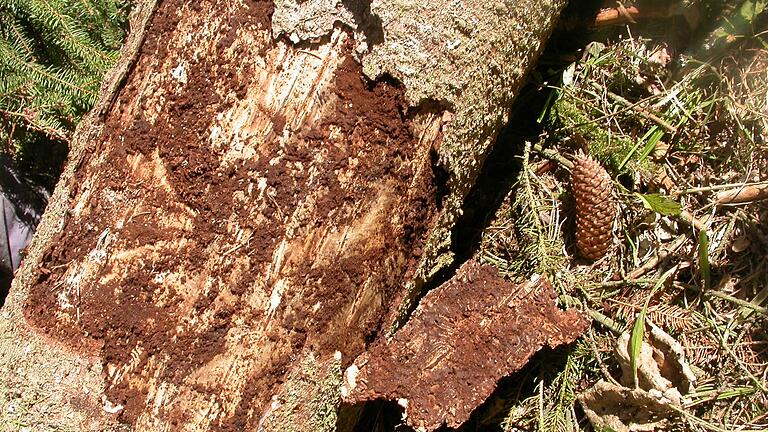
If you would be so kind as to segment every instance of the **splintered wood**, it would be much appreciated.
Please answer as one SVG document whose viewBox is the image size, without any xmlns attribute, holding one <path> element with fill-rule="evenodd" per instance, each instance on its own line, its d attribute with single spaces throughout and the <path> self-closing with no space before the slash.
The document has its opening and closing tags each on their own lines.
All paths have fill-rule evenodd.
<svg viewBox="0 0 768 432">
<path fill-rule="evenodd" d="M 347 403 L 378 399 L 395 400 L 405 408 L 406 421 L 410 426 L 432 430 L 444 424 L 453 428 L 467 420 L 471 412 L 491 394 L 499 379 L 522 368 L 533 354 L 546 346 L 553 347 L 572 342 L 588 328 L 589 320 L 575 310 L 562 311 L 556 304 L 557 296 L 550 284 L 540 278 L 521 285 L 514 285 L 502 279 L 494 268 L 471 261 L 462 266 L 453 278 L 425 296 L 408 324 L 396 334 L 392 340 L 378 345 L 361 356 L 346 371 L 342 393 Z"/>
</svg>

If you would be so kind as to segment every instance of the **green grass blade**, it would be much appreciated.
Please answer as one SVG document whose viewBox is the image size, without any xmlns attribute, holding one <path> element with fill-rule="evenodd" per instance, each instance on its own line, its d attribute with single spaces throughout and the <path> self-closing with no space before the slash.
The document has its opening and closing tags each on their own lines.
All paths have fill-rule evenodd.
<svg viewBox="0 0 768 432">
<path fill-rule="evenodd" d="M 639 364 L 638 362 L 642 347 L 645 331 L 645 319 L 648 306 L 652 297 L 665 282 L 670 277 L 679 269 L 677 265 L 669 269 L 656 281 L 649 294 L 642 309 L 636 318 L 630 338 L 628 351 L 630 358 L 630 364 L 633 374 L 633 381 L 636 389 L 639 385 L 637 372 Z"/>
<path fill-rule="evenodd" d="M 699 232 L 698 246 L 699 256 L 699 267 L 705 291 L 709 289 L 711 285 L 710 272 L 710 266 L 708 254 L 708 237 L 706 231 L 704 230 Z"/>
<path fill-rule="evenodd" d="M 630 340 L 629 352 L 630 358 L 630 365 L 632 369 L 634 386 L 637 388 L 639 387 L 638 376 L 639 359 L 644 338 L 645 328 L 645 319 L 647 304 L 646 304 L 636 318 L 631 335 Z"/>
<path fill-rule="evenodd" d="M 655 150 L 658 143 L 664 135 L 665 131 L 657 126 L 653 126 L 651 129 L 650 135 L 643 149 L 638 156 L 638 160 L 644 160 Z"/>
<path fill-rule="evenodd" d="M 554 101 L 557 97 L 558 89 L 552 89 L 549 94 L 545 103 L 539 115 L 536 120 L 538 124 L 542 124 L 546 118 Z"/>
</svg>

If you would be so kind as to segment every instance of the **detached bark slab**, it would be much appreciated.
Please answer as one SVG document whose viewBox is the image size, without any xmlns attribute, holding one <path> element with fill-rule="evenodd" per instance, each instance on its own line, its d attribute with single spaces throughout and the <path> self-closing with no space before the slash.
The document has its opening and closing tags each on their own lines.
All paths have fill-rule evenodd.
<svg viewBox="0 0 768 432">
<path fill-rule="evenodd" d="M 367 400 L 382 399 L 396 401 L 405 407 L 406 423 L 413 427 L 432 431 L 445 423 L 448 427 L 457 427 L 467 420 L 471 412 L 490 395 L 499 379 L 522 368 L 531 356 L 545 346 L 554 347 L 574 341 L 589 327 L 589 320 L 575 310 L 563 311 L 556 306 L 557 295 L 549 284 L 542 278 L 520 285 L 514 285 L 502 279 L 495 268 L 470 261 L 462 266 L 452 279 L 426 295 L 410 320 L 390 341 L 377 345 L 362 355 L 346 370 L 343 394 L 346 402 L 354 403 Z"/>
<path fill-rule="evenodd" d="M 80 377 L 62 381 L 50 399 L 59 405 L 23 422 L 57 424 L 63 428 L 105 430 L 118 419 L 136 430 L 328 430 L 334 425 L 342 370 L 397 322 L 404 322 L 425 280 L 451 261 L 450 232 L 464 199 L 508 113 L 511 102 L 551 30 L 564 0 L 504 2 L 480 0 L 339 2 L 326 0 L 289 1 L 167 1 L 142 4 L 131 40 L 115 73 L 106 81 L 99 104 L 76 132 L 69 162 L 0 318 L 7 339 L 1 339 L 0 365 L 21 395 L 31 380 L 52 389 L 51 377 Z M 16 339 L 24 339 L 33 350 L 17 349 Z M 75 413 L 74 420 L 54 416 L 56 412 Z"/>
</svg>

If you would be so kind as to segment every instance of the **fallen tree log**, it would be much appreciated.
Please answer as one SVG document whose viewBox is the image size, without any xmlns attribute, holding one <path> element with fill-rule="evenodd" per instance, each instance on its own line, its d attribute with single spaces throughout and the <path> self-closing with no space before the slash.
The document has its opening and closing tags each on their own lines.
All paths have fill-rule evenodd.
<svg viewBox="0 0 768 432">
<path fill-rule="evenodd" d="M 503 2 L 398 0 L 375 2 L 295 1 L 169 2 L 143 4 L 134 18 L 134 30 L 120 63 L 105 85 L 98 105 L 75 133 L 69 161 L 2 313 L 0 364 L 21 404 L 25 394 L 46 392 L 44 401 L 28 407 L 25 422 L 86 430 L 107 430 L 128 423 L 133 430 L 333 430 L 343 369 L 390 330 L 405 324 L 427 280 L 452 262 L 450 234 L 464 200 L 498 132 L 506 122 L 511 103 L 550 32 L 564 0 Z"/>
</svg>

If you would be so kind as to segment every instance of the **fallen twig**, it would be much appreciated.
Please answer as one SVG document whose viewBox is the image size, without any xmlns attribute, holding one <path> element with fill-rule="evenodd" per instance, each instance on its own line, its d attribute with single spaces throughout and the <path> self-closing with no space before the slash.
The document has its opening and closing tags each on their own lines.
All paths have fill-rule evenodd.
<svg viewBox="0 0 768 432">
<path fill-rule="evenodd" d="M 635 23 L 636 19 L 657 18 L 667 18 L 674 15 L 672 7 L 644 7 L 642 10 L 635 6 L 625 7 L 620 3 L 614 8 L 609 8 L 601 9 L 595 18 L 594 26 L 604 26 L 631 23 Z"/>
<path fill-rule="evenodd" d="M 696 229 L 698 231 L 702 231 L 706 230 L 705 223 L 700 220 L 687 211 L 684 210 L 680 212 L 679 216 L 682 221 Z"/>
<path fill-rule="evenodd" d="M 709 290 L 707 294 L 730 302 L 741 307 L 749 308 L 761 314 L 768 316 L 768 308 L 766 308 L 745 300 L 739 299 L 728 294 L 718 291 L 713 290 Z"/>
<path fill-rule="evenodd" d="M 716 204 L 719 205 L 738 204 L 751 202 L 768 198 L 768 183 L 757 183 L 759 184 L 744 185 L 737 188 L 727 190 L 720 192 L 716 195 Z"/>
<path fill-rule="evenodd" d="M 700 187 L 696 187 L 682 190 L 677 193 L 680 195 L 705 192 L 722 190 L 727 189 L 742 188 L 746 186 L 763 186 L 768 187 L 768 181 L 762 181 L 764 182 L 744 183 L 732 183 L 719 185 L 715 185 Z"/>
<path fill-rule="evenodd" d="M 630 285 L 644 285 L 651 284 L 656 280 L 647 278 L 641 279 L 626 279 L 615 281 L 609 281 L 594 283 L 586 284 L 590 286 L 605 288 L 618 287 Z"/>
<path fill-rule="evenodd" d="M 605 380 L 609 381 L 615 385 L 620 385 L 618 381 L 616 381 L 610 373 L 603 360 L 593 339 L 593 331 L 590 329 L 588 337 L 583 338 L 587 341 L 595 359 L 596 360 Z"/>
<path fill-rule="evenodd" d="M 622 330 L 621 325 L 616 322 L 612 319 L 605 315 L 590 308 L 587 308 L 586 311 L 591 318 L 617 334 L 621 334 Z"/>
<path fill-rule="evenodd" d="M 636 279 L 653 269 L 663 260 L 680 247 L 688 238 L 685 236 L 680 236 L 666 248 L 659 250 L 656 256 L 650 259 L 645 263 L 628 274 L 626 278 L 630 280 Z"/>
<path fill-rule="evenodd" d="M 768 316 L 768 308 L 756 304 L 749 301 L 737 298 L 721 291 L 711 289 L 709 290 L 704 290 L 703 293 L 706 296 L 712 296 L 729 302 L 740 307 L 744 307 L 764 315 Z M 679 282 L 675 282 L 674 285 L 681 289 L 689 289 L 698 292 L 703 292 L 699 287 L 690 284 L 686 284 Z"/>
<path fill-rule="evenodd" d="M 533 149 L 538 153 L 547 158 L 555 161 L 570 170 L 573 168 L 573 163 L 565 157 L 556 151 L 548 149 L 543 148 L 540 143 L 533 144 Z"/>
</svg>

